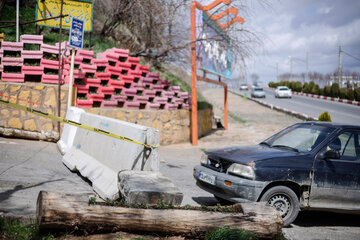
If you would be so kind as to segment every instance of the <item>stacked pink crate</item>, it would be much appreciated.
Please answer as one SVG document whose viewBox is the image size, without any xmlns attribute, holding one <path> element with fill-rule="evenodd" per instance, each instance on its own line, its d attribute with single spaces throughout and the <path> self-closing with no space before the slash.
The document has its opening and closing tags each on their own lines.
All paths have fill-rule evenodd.
<svg viewBox="0 0 360 240">
<path fill-rule="evenodd" d="M 43 57 L 40 62 L 40 65 L 44 67 L 44 72 L 42 76 L 41 82 L 46 83 L 57 84 L 59 80 L 58 73 L 59 65 L 59 61 L 58 57 L 59 49 L 55 46 L 50 45 L 46 44 L 41 44 L 41 49 L 40 49 L 43 53 Z M 60 80 L 62 85 L 64 82 L 64 77 L 62 76 Z"/>
<path fill-rule="evenodd" d="M 24 45 L 24 49 L 22 51 L 21 55 L 24 60 L 24 63 L 22 67 L 22 73 L 23 73 L 25 77 L 25 81 L 38 81 L 40 82 L 44 73 L 44 66 L 41 66 L 40 64 L 43 57 L 43 51 L 40 50 L 43 43 L 43 36 L 41 35 L 22 35 L 21 38 L 20 38 Z M 25 50 L 28 49 L 30 50 Z"/>
<path fill-rule="evenodd" d="M 1 45 L 2 47 L 2 55 L 1 59 L 2 73 L 1 78 L 2 76 L 2 81 L 13 82 L 24 82 L 24 75 L 22 72 L 23 59 L 21 56 L 21 52 L 23 49 L 23 43 L 21 42 L 9 42 L 3 41 Z"/>
</svg>

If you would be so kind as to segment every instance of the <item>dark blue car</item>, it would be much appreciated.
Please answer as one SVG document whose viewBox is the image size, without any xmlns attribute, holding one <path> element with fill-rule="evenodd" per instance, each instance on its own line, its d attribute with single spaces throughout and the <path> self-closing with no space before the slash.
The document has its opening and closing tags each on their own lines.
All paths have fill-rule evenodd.
<svg viewBox="0 0 360 240">
<path fill-rule="evenodd" d="M 252 146 L 244 146 L 208 151 L 201 157 L 201 165 L 195 166 L 193 175 L 199 187 L 213 194 L 221 202 L 235 202 L 266 201 L 270 206 L 274 206 L 280 213 L 284 221 L 284 226 L 291 224 L 297 217 L 299 210 L 322 210 L 355 213 L 360 213 L 360 126 L 348 125 L 320 122 L 305 122 L 293 125 L 274 135 L 258 145 Z"/>
</svg>

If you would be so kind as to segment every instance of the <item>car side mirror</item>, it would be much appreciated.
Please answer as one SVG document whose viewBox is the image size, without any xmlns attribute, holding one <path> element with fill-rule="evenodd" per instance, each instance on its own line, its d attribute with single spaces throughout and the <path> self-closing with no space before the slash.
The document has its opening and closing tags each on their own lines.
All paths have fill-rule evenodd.
<svg viewBox="0 0 360 240">
<path fill-rule="evenodd" d="M 326 160 L 327 159 L 340 159 L 340 155 L 339 151 L 333 150 L 329 150 L 327 151 L 322 155 L 322 159 Z"/>
</svg>

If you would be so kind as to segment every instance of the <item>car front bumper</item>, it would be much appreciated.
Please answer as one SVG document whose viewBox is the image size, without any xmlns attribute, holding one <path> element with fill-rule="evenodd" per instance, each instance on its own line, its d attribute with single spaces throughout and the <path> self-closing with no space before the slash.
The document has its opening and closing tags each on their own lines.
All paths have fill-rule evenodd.
<svg viewBox="0 0 360 240">
<path fill-rule="evenodd" d="M 196 183 L 200 188 L 221 198 L 234 202 L 244 202 L 257 201 L 262 191 L 267 184 L 266 182 L 262 182 L 253 180 L 246 179 L 239 177 L 215 171 L 200 165 L 196 165 L 194 169 L 193 175 L 197 182 Z M 205 182 L 199 179 L 199 173 L 204 173 L 215 177 L 215 182 L 212 184 Z M 224 182 L 227 181 L 227 184 Z M 231 182 L 231 185 L 228 183 Z"/>
</svg>

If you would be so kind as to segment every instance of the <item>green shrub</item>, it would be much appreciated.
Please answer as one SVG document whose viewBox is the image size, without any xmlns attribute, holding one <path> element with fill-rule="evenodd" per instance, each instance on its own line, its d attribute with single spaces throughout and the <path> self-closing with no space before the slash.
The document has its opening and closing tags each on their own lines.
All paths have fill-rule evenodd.
<svg viewBox="0 0 360 240">
<path fill-rule="evenodd" d="M 269 82 L 268 86 L 271 88 L 276 88 L 276 85 L 278 85 L 274 82 Z"/>
<path fill-rule="evenodd" d="M 311 93 L 314 94 L 319 95 L 320 93 L 320 88 L 318 84 L 315 84 L 311 90 Z"/>
<path fill-rule="evenodd" d="M 330 96 L 330 92 L 331 88 L 330 86 L 325 86 L 324 89 L 324 96 Z"/>
<path fill-rule="evenodd" d="M 322 112 L 318 118 L 318 121 L 326 122 L 330 122 L 332 121 L 331 118 L 330 114 L 326 111 L 323 112 L 323 114 Z"/>
<path fill-rule="evenodd" d="M 347 89 L 347 99 L 350 100 L 354 100 L 355 98 L 354 90 L 350 89 Z"/>
<path fill-rule="evenodd" d="M 354 91 L 354 98 L 356 101 L 360 101 L 360 88 L 356 88 Z"/>
<path fill-rule="evenodd" d="M 342 88 L 340 89 L 339 90 L 339 98 L 343 99 L 347 99 L 348 98 L 347 95 L 347 89 L 343 88 Z"/>
<path fill-rule="evenodd" d="M 303 86 L 303 92 L 306 93 L 310 93 L 310 87 L 308 83 L 306 81 Z"/>
<path fill-rule="evenodd" d="M 330 90 L 330 96 L 333 97 L 339 97 L 339 84 L 337 83 L 333 83 Z"/>
<path fill-rule="evenodd" d="M 302 83 L 299 81 L 295 82 L 294 81 L 293 87 L 291 89 L 297 92 L 301 92 L 302 90 Z"/>
</svg>

